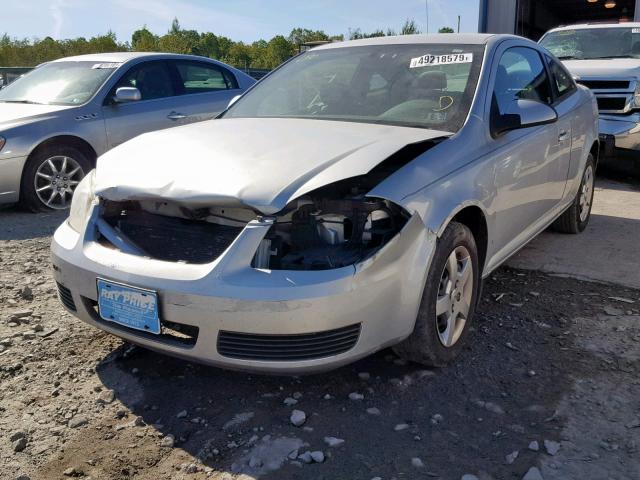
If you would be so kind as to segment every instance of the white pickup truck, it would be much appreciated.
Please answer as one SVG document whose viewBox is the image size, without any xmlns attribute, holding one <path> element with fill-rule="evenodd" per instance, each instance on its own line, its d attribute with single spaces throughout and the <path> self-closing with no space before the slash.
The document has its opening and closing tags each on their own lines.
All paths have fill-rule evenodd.
<svg viewBox="0 0 640 480">
<path fill-rule="evenodd" d="M 539 42 L 561 60 L 577 82 L 591 89 L 596 96 L 599 109 L 599 125 L 601 146 L 603 146 L 605 157 L 612 158 L 615 148 L 640 152 L 640 23 L 612 23 L 608 24 L 589 24 L 566 26 L 549 30 Z"/>
</svg>

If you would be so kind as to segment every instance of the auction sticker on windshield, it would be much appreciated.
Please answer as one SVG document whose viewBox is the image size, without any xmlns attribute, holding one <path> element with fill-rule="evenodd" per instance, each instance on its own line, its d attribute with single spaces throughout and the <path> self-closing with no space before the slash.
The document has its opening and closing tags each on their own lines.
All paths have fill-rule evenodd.
<svg viewBox="0 0 640 480">
<path fill-rule="evenodd" d="M 410 68 L 415 68 L 428 66 L 453 64 L 472 63 L 473 59 L 473 53 L 455 53 L 451 54 L 433 55 L 427 54 L 420 57 L 412 58 L 410 62 Z"/>
<path fill-rule="evenodd" d="M 153 291 L 132 287 L 97 278 L 98 302 L 98 310 L 102 319 L 131 328 L 156 334 L 160 334 L 160 324 L 158 312 L 158 302 L 157 293 Z"/>
</svg>

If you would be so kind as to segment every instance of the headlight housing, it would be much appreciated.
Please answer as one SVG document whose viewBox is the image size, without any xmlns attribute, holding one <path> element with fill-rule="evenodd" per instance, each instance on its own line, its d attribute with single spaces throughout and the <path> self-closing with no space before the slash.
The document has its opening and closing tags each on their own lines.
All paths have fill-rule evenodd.
<svg viewBox="0 0 640 480">
<path fill-rule="evenodd" d="M 350 184 L 342 182 L 315 191 L 292 202 L 273 220 L 273 225 L 261 243 L 253 259 L 253 267 L 274 270 L 327 270 L 340 268 L 356 264 L 371 256 L 397 235 L 410 218 L 409 214 L 402 208 L 387 200 L 369 197 L 357 188 L 340 188 Z"/>
<path fill-rule="evenodd" d="M 75 190 L 72 198 L 68 223 L 77 233 L 81 232 L 86 222 L 91 207 L 95 199 L 94 188 L 95 170 L 89 172 L 77 186 Z"/>
<path fill-rule="evenodd" d="M 633 98 L 631 102 L 631 107 L 634 109 L 640 109 L 640 79 L 636 79 L 636 87 Z"/>
</svg>

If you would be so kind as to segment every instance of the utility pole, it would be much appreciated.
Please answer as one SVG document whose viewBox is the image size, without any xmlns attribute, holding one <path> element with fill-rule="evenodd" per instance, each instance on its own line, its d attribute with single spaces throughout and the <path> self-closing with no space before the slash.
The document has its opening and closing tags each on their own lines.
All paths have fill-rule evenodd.
<svg viewBox="0 0 640 480">
<path fill-rule="evenodd" d="M 428 35 L 429 31 L 429 9 L 428 0 L 425 0 L 426 19 L 426 32 Z"/>
<path fill-rule="evenodd" d="M 461 17 L 462 16 L 458 15 L 458 22 L 457 33 L 460 33 L 460 25 Z"/>
</svg>

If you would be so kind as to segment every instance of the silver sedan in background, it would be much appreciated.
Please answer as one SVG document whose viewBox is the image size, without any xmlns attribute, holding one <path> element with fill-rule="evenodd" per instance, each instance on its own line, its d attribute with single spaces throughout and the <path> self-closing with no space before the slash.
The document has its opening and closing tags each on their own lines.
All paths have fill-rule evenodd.
<svg viewBox="0 0 640 480">
<path fill-rule="evenodd" d="M 206 58 L 186 55 L 143 53 L 105 53 L 64 58 L 41 65 L 0 91 L 0 204 L 20 201 L 31 210 L 68 208 L 76 184 L 94 167 L 97 157 L 114 147 L 142 133 L 214 118 L 227 107 L 230 100 L 254 84 L 255 80 L 242 72 L 220 62 Z"/>
<path fill-rule="evenodd" d="M 460 353 L 469 337 L 483 278 L 549 225 L 568 233 L 580 233 L 589 222 L 598 149 L 597 108 L 594 94 L 576 83 L 557 59 L 536 43 L 515 36 L 438 34 L 380 38 L 324 45 L 298 56 L 261 81 L 216 120 L 142 135 L 106 153 L 74 193 L 69 219 L 55 232 L 52 247 L 54 275 L 64 307 L 87 323 L 140 345 L 176 356 L 230 368 L 299 374 L 339 366 L 391 345 L 403 358 L 433 366 L 447 365 Z"/>
</svg>

